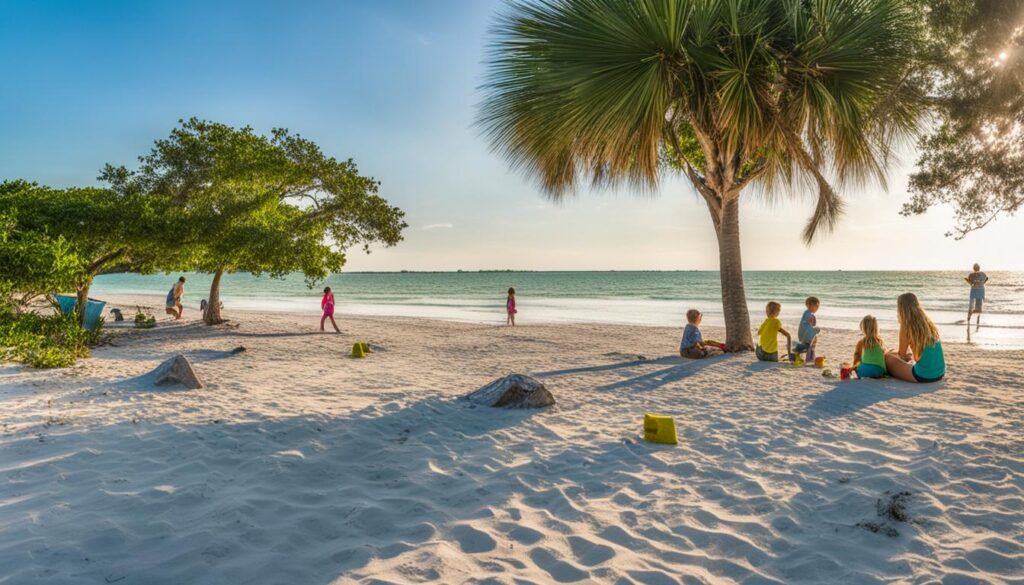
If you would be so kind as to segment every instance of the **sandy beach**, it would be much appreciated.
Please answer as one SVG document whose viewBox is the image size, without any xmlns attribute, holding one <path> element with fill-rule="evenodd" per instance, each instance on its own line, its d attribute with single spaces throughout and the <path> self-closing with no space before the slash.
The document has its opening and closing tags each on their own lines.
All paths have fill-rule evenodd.
<svg viewBox="0 0 1024 585">
<path fill-rule="evenodd" d="M 456 2 L 47 2 L 0 0 L 0 47 L 8 87 L 0 101 L 0 585 L 1024 585 L 1024 88 L 1024 0 L 480 0 Z"/>
<path fill-rule="evenodd" d="M 524 325 L 513 328 L 422 319 L 340 316 L 343 335 L 320 334 L 310 316 L 232 312 L 229 326 L 205 327 L 192 309 L 179 324 L 163 318 L 153 330 L 110 327 L 110 341 L 72 368 L 44 372 L 6 363 L 0 371 L 0 568 L 0 583 L 647 583 L 1024 583 L 1024 449 L 1020 365 L 1024 352 L 988 351 L 951 343 L 947 381 L 932 385 L 825 379 L 817 369 L 757 363 L 750 354 L 687 362 L 676 357 L 678 329 L 604 325 Z M 559 404 L 543 411 L 510 411 L 473 406 L 457 398 L 508 372 L 530 373 L 547 383 Z M 153 387 L 147 372 L 178 352 L 190 358 L 207 386 L 200 391 Z M 655 445 L 641 440 L 644 412 L 675 416 L 680 445 Z M 853 333 L 825 330 L 820 351 L 838 364 L 854 345 Z M 353 340 L 369 341 L 374 351 L 366 360 L 346 357 Z M 119 299 L 127 307 L 153 300 Z"/>
</svg>

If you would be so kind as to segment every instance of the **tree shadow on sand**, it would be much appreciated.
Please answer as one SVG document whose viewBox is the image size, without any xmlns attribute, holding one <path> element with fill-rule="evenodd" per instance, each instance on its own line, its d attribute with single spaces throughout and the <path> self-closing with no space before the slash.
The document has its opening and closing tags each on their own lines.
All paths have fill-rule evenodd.
<svg viewBox="0 0 1024 585">
<path fill-rule="evenodd" d="M 623 390 L 638 391 L 652 391 L 689 377 L 706 368 L 728 359 L 730 355 L 721 355 L 698 360 L 691 360 L 674 357 L 674 361 L 679 364 L 651 372 L 647 372 L 593 388 L 598 391 L 619 391 Z"/>
<path fill-rule="evenodd" d="M 59 463 L 36 470 L 22 490 L 47 494 L 45 498 L 19 500 L 6 508 L 4 516 L 45 514 L 46 522 L 24 523 L 11 534 L 13 545 L 5 550 L 14 583 L 35 573 L 40 555 L 46 557 L 49 576 L 125 583 L 244 582 L 328 584 L 342 578 L 370 579 L 375 565 L 408 553 L 410 561 L 425 554 L 446 557 L 445 548 L 459 549 L 469 563 L 475 554 L 501 554 L 498 541 L 523 546 L 539 545 L 529 557 L 555 581 L 586 579 L 589 573 L 554 556 L 517 520 L 528 509 L 544 515 L 548 528 L 565 533 L 572 522 L 590 522 L 589 512 L 576 498 L 651 492 L 654 485 L 644 472 L 653 467 L 664 470 L 667 464 L 652 455 L 665 449 L 637 441 L 608 440 L 592 443 L 566 443 L 542 422 L 552 411 L 513 411 L 476 406 L 460 399 L 428 398 L 407 406 L 384 403 L 344 417 L 299 417 L 238 423 L 218 420 L 205 424 L 126 423 L 52 432 L 43 448 L 58 451 Z M 51 502 L 70 502 L 77 514 L 47 515 Z M 608 540 L 626 548 L 631 545 L 622 529 L 607 527 Z M 723 571 L 742 570 L 742 558 Z"/>
<path fill-rule="evenodd" d="M 384 567 L 402 582 L 456 582 L 464 571 L 513 577 L 526 567 L 546 575 L 544 582 L 589 582 L 607 578 L 612 567 L 632 583 L 680 582 L 670 567 L 684 566 L 731 581 L 781 584 L 787 568 L 807 561 L 801 547 L 785 539 L 783 551 L 774 553 L 743 538 L 730 537 L 715 509 L 748 517 L 748 499 L 725 496 L 753 488 L 748 477 L 694 466 L 679 448 L 644 443 L 636 436 L 565 440 L 558 410 L 514 411 L 476 406 L 458 399 L 428 396 L 408 405 L 386 401 L 345 416 L 308 415 L 239 422 L 216 420 L 201 424 L 147 422 L 51 428 L 44 443 L 28 435 L 15 446 L 28 464 L 0 472 L 16 475 L 18 492 L 34 496 L 10 500 L 0 512 L 11 543 L 0 555 L 12 582 L 32 581 L 44 565 L 51 580 L 138 583 L 293 583 L 378 582 L 373 577 Z M 883 563 L 899 547 L 868 550 L 855 568 L 833 563 L 815 568 L 820 582 L 837 582 L 854 570 Z M 720 358 L 682 364 L 630 379 L 637 389 L 652 388 L 714 364 Z M 792 516 L 792 526 L 814 525 L 818 508 L 790 507 L 754 490 L 766 507 L 758 513 Z M 652 499 L 676 501 L 681 518 L 646 517 L 643 511 Z M 589 504 L 608 500 L 631 511 L 615 519 L 596 513 Z M 715 500 L 710 509 L 699 508 L 703 497 Z M 699 458 L 701 443 L 694 442 L 690 455 Z M 604 564 L 621 553 L 625 563 Z M 5 521 L 30 517 L 34 522 Z M 684 582 L 704 582 L 691 575 Z"/>
<path fill-rule="evenodd" d="M 833 388 L 817 396 L 807 407 L 805 414 L 813 418 L 831 418 L 844 416 L 864 409 L 878 403 L 896 400 L 903 400 L 938 391 L 946 385 L 943 381 L 927 384 L 913 384 L 889 378 L 881 379 L 859 379 L 837 382 Z"/>
<path fill-rule="evenodd" d="M 201 321 L 178 322 L 172 321 L 164 321 L 159 323 L 157 327 L 149 329 L 137 329 L 132 325 L 124 324 L 108 328 L 112 332 L 116 332 L 121 335 L 127 335 L 144 338 L 148 335 L 170 334 L 192 335 L 204 338 L 211 338 L 233 336 L 259 338 L 280 338 L 318 336 L 325 335 L 325 332 L 314 329 L 296 331 L 254 332 L 241 330 L 244 322 L 227 321 L 223 324 L 212 326 L 207 325 Z"/>
<path fill-rule="evenodd" d="M 95 390 L 104 391 L 109 390 L 138 392 L 153 391 L 162 392 L 182 390 L 195 391 L 176 384 L 171 384 L 160 386 L 155 385 L 159 364 L 149 371 L 142 374 L 119 379 L 110 383 L 108 388 L 99 387 Z M 231 350 L 205 349 L 186 350 L 181 352 L 193 365 L 233 358 L 245 355 L 246 351 L 242 346 Z M 175 352 L 168 352 L 161 364 L 179 354 Z M 140 356 L 136 359 L 152 359 L 153 356 Z"/>
<path fill-rule="evenodd" d="M 588 366 L 535 373 L 533 375 L 538 378 L 558 377 L 564 375 L 594 373 L 647 365 L 660 364 L 678 364 L 682 359 L 677 356 L 665 356 L 660 358 L 648 359 L 635 359 L 607 364 L 592 366 Z"/>
</svg>

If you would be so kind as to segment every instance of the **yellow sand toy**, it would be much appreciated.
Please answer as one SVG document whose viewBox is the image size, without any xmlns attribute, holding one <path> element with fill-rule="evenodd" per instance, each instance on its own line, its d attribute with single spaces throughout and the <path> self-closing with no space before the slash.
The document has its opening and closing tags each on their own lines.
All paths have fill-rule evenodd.
<svg viewBox="0 0 1024 585">
<path fill-rule="evenodd" d="M 352 347 L 351 357 L 356 358 L 363 358 L 370 353 L 370 350 L 368 344 L 363 342 L 355 342 Z"/>
<path fill-rule="evenodd" d="M 651 442 L 666 444 L 678 444 L 677 436 L 673 417 L 663 416 L 648 413 L 644 415 L 644 439 Z"/>
</svg>

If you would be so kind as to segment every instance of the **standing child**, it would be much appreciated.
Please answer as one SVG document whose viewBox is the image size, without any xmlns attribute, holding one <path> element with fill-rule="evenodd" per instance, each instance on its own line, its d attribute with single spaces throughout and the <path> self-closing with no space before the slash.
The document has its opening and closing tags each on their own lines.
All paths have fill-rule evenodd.
<svg viewBox="0 0 1024 585">
<path fill-rule="evenodd" d="M 320 324 L 320 331 L 325 331 L 324 325 L 326 320 L 329 318 L 336 332 L 340 333 L 340 330 L 334 319 L 334 315 L 335 301 L 333 293 L 330 287 L 324 287 L 324 295 L 321 302 L 323 313 Z"/>
<path fill-rule="evenodd" d="M 815 360 L 815 356 L 816 344 L 820 328 L 816 326 L 816 318 L 815 314 L 820 307 L 820 300 L 814 296 L 810 296 L 805 301 L 805 305 L 806 309 L 801 319 L 798 329 L 798 343 L 795 349 L 797 353 L 806 351 L 806 363 L 813 364 Z"/>
<path fill-rule="evenodd" d="M 759 361 L 779 362 L 778 336 L 780 332 L 787 340 L 787 353 L 791 353 L 790 348 L 792 340 L 790 335 L 783 327 L 779 317 L 781 310 L 781 304 L 772 300 L 766 306 L 766 319 L 758 329 L 759 342 L 755 352 Z"/>
<path fill-rule="evenodd" d="M 857 343 L 853 357 L 853 366 L 859 378 L 881 378 L 887 374 L 885 354 L 886 350 L 885 344 L 880 337 L 877 319 L 871 315 L 867 315 L 861 320 L 860 327 L 863 336 Z"/>
<path fill-rule="evenodd" d="M 516 300 L 515 296 L 516 292 L 514 288 L 509 288 L 506 305 L 507 313 L 507 317 L 506 324 L 508 325 L 515 326 L 515 316 L 517 312 L 516 305 Z"/>
</svg>

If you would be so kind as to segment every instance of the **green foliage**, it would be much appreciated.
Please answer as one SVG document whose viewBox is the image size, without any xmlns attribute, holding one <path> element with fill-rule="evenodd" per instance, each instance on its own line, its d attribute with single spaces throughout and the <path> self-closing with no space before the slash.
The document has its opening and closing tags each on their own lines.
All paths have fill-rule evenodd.
<svg viewBox="0 0 1024 585">
<path fill-rule="evenodd" d="M 924 105 L 914 67 L 921 35 L 910 0 L 564 0 L 555 2 L 514 2 L 495 26 L 479 123 L 495 148 L 557 198 L 585 179 L 600 187 L 624 181 L 641 188 L 654 188 L 667 158 L 675 158 L 713 210 L 755 181 L 770 191 L 778 182 L 794 187 L 806 182 L 817 185 L 818 205 L 804 236 L 810 243 L 820 226 L 834 226 L 842 205 L 830 182 L 884 181 L 893 141 L 916 131 Z"/>
<path fill-rule="evenodd" d="M 173 241 L 184 256 L 178 267 L 216 273 L 242 271 L 279 277 L 300 270 L 311 284 L 342 268 L 345 261 L 344 249 L 361 244 L 367 249 L 374 241 L 389 246 L 397 244 L 406 225 L 403 212 L 378 195 L 379 182 L 359 174 L 352 160 L 341 161 L 325 156 L 316 144 L 282 129 L 274 129 L 270 136 L 259 135 L 251 127 L 237 128 L 190 118 L 172 131 L 167 139 L 157 140 L 150 154 L 140 157 L 140 167 L 133 171 L 108 165 L 100 176 L 121 196 L 145 193 L 165 199 L 175 207 L 180 218 Z M 212 289 L 210 302 L 214 313 L 218 308 Z"/>
<path fill-rule="evenodd" d="M 41 274 L 32 276 L 39 286 L 32 287 L 29 282 L 14 283 L 13 288 L 35 294 L 76 291 L 84 298 L 95 275 L 117 268 L 149 273 L 157 268 L 174 266 L 177 252 L 170 237 L 175 228 L 175 209 L 159 198 L 143 194 L 120 194 L 108 189 L 88 188 L 54 189 L 23 181 L 11 181 L 0 184 L 0 208 L 6 211 L 9 230 L 22 234 L 20 241 L 25 242 L 21 261 L 30 263 L 29 253 L 41 258 L 56 252 L 54 263 L 63 257 L 65 262 L 47 269 L 44 263 L 37 263 L 41 270 L 49 270 L 53 276 L 41 280 Z"/>
<path fill-rule="evenodd" d="M 134 324 L 135 328 L 143 329 L 147 329 L 156 327 L 156 319 L 154 315 L 145 313 L 139 308 L 134 318 Z"/>
<path fill-rule="evenodd" d="M 922 214 L 937 204 L 952 204 L 957 223 L 950 234 L 960 238 L 988 224 L 1002 214 L 1015 214 L 1024 204 L 1024 0 L 919 0 L 931 34 L 921 62 L 933 73 L 933 103 L 937 106 L 938 122 L 934 130 L 921 140 L 918 170 L 910 179 L 912 198 L 903 208 L 904 215 Z"/>
<path fill-rule="evenodd" d="M 83 261 L 74 251 L 64 236 L 53 232 L 46 225 L 27 227 L 20 222 L 19 207 L 9 202 L 31 192 L 35 186 L 22 181 L 0 182 L 0 241 L 0 311 L 5 306 L 22 308 L 36 297 L 73 287 L 83 269 Z"/>
<path fill-rule="evenodd" d="M 90 331 L 83 329 L 73 315 L 60 314 L 44 316 L 34 313 L 28 313 L 17 315 L 9 312 L 0 315 L 0 359 L 21 361 L 32 367 L 41 368 L 67 367 L 74 364 L 77 359 L 89 356 L 89 347 L 96 344 L 100 337 L 102 326 Z"/>
</svg>

